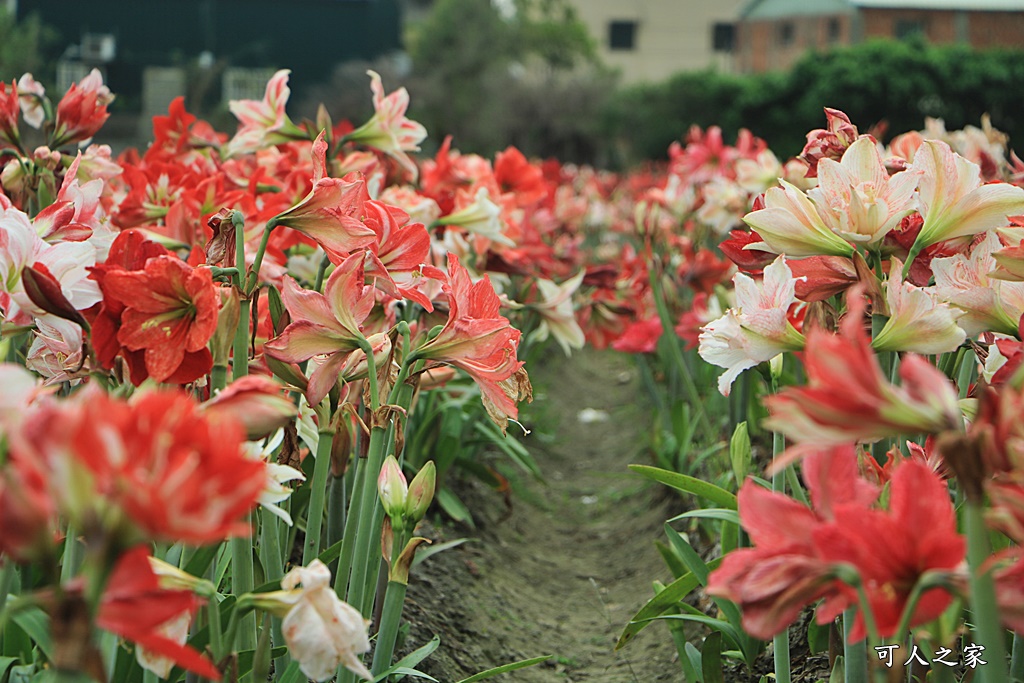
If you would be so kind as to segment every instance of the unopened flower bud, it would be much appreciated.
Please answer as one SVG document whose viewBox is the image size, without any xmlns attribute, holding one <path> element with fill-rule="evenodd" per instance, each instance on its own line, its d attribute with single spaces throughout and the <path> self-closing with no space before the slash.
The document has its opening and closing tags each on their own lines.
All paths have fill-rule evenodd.
<svg viewBox="0 0 1024 683">
<path fill-rule="evenodd" d="M 436 482 L 436 468 L 433 461 L 428 461 L 417 474 L 409 485 L 405 508 L 405 516 L 411 527 L 423 519 L 433 499 Z"/>
<path fill-rule="evenodd" d="M 383 507 L 388 516 L 395 520 L 401 519 L 405 510 L 409 490 L 406 478 L 402 472 L 401 468 L 394 456 L 388 456 L 382 466 L 378 480 L 378 490 Z"/>
</svg>

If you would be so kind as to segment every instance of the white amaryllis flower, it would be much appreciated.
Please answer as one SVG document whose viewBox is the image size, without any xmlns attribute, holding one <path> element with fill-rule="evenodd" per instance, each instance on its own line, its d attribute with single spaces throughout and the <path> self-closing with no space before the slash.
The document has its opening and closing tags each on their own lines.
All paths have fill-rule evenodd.
<svg viewBox="0 0 1024 683">
<path fill-rule="evenodd" d="M 571 349 L 582 349 L 585 342 L 585 336 L 575 317 L 572 297 L 579 287 L 585 274 L 585 270 L 581 270 L 578 274 L 559 285 L 550 280 L 538 279 L 537 284 L 542 298 L 541 302 L 532 305 L 542 318 L 535 335 L 537 341 L 545 341 L 549 335 L 554 337 L 566 355 L 570 355 Z"/>
<path fill-rule="evenodd" d="M 997 235 L 993 231 L 967 255 L 959 254 L 946 258 L 937 258 L 930 262 L 936 283 L 931 289 L 937 298 L 965 312 L 957 321 L 969 337 L 974 337 L 982 332 L 989 331 L 1015 335 L 1021 318 L 1024 313 L 1024 282 L 1012 282 L 994 279 L 989 276 L 997 264 L 993 254 L 1002 247 Z"/>
<path fill-rule="evenodd" d="M 696 213 L 697 220 L 710 227 L 719 235 L 725 235 L 731 229 L 742 225 L 743 215 L 749 208 L 748 193 L 734 181 L 720 177 L 716 177 L 703 186 L 702 190 L 704 202 Z"/>
<path fill-rule="evenodd" d="M 826 224 L 813 201 L 802 191 L 785 180 L 779 179 L 781 187 L 770 187 L 765 194 L 765 208 L 747 214 L 743 220 L 762 237 L 763 242 L 747 246 L 793 257 L 820 255 L 851 256 L 855 249 Z"/>
<path fill-rule="evenodd" d="M 978 234 L 1008 224 L 1007 216 L 1024 213 L 1024 189 L 1002 182 L 982 184 L 979 166 L 952 151 L 946 143 L 927 139 L 917 150 L 912 168 L 923 172 L 919 182 L 920 212 L 925 222 L 910 252 L 913 257 L 929 245 L 952 238 Z"/>
<path fill-rule="evenodd" d="M 36 81 L 31 73 L 24 73 L 18 81 L 17 86 L 19 97 L 19 105 L 25 122 L 30 126 L 38 130 L 45 119 L 45 109 L 42 102 L 45 92 L 43 85 Z"/>
<path fill-rule="evenodd" d="M 784 170 L 774 153 L 766 149 L 758 153 L 756 159 L 740 158 L 735 162 L 736 182 L 742 189 L 751 194 L 761 194 L 770 187 L 776 184 L 778 178 L 783 176 Z"/>
<path fill-rule="evenodd" d="M 280 429 L 261 447 L 257 442 L 246 442 L 251 456 L 266 461 L 266 484 L 260 495 L 258 502 L 264 509 L 281 518 L 289 526 L 293 526 L 293 521 L 289 513 L 280 508 L 277 504 L 287 499 L 292 494 L 292 489 L 283 484 L 295 480 L 304 481 L 306 477 L 302 472 L 290 466 L 272 462 L 273 454 L 282 443 L 284 435 L 284 430 Z"/>
<path fill-rule="evenodd" d="M 315 681 L 325 681 L 333 676 L 340 664 L 366 680 L 372 680 L 373 676 L 358 657 L 370 649 L 367 624 L 357 610 L 339 599 L 331 584 L 331 572 L 318 558 L 308 566 L 292 569 L 282 580 L 282 591 L 260 597 L 259 603 L 277 600 L 276 611 L 287 609 L 282 625 L 282 632 L 292 657 L 297 660 L 303 673 Z"/>
<path fill-rule="evenodd" d="M 790 307 L 795 301 L 795 280 L 784 256 L 780 256 L 772 264 L 765 268 L 763 281 L 758 283 L 745 274 L 737 273 L 733 278 L 735 294 L 735 306 L 727 311 L 724 317 L 705 325 L 699 338 L 699 355 L 707 362 L 728 369 L 719 379 L 719 390 L 724 395 L 728 395 L 733 382 L 742 371 L 772 359 L 783 352 L 803 349 L 806 340 L 786 318 Z"/>
<path fill-rule="evenodd" d="M 907 216 L 917 209 L 915 193 L 922 170 L 906 170 L 889 176 L 875 142 L 867 136 L 859 139 L 848 148 L 839 162 L 826 158 L 820 159 L 818 167 L 819 186 L 807 193 L 814 200 L 825 223 L 840 236 L 853 243 L 870 245 L 877 244 Z"/>
<path fill-rule="evenodd" d="M 947 303 L 937 301 L 932 291 L 903 280 L 901 273 L 903 265 L 898 259 L 892 258 L 890 269 L 890 276 L 886 284 L 886 296 L 890 318 L 872 342 L 873 349 L 880 351 L 908 351 L 923 354 L 937 354 L 955 350 L 966 338 L 966 332 L 955 321 L 963 315 L 962 311 L 952 309 Z"/>
<path fill-rule="evenodd" d="M 461 227 L 468 232 L 487 238 L 495 242 L 508 246 L 514 246 L 514 242 L 504 234 L 505 225 L 501 218 L 501 208 L 491 200 L 488 189 L 484 187 L 479 187 L 474 196 L 474 200 L 462 208 L 440 219 L 438 223 L 442 225 L 453 225 Z"/>
</svg>

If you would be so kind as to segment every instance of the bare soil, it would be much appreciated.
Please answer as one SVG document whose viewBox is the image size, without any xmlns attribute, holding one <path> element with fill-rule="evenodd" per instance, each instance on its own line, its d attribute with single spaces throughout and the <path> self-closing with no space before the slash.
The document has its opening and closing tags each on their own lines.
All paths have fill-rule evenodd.
<svg viewBox="0 0 1024 683">
<path fill-rule="evenodd" d="M 628 619 L 653 595 L 652 579 L 671 580 L 652 542 L 662 536 L 662 525 L 680 503 L 626 470 L 630 462 L 644 462 L 645 431 L 651 423 L 631 359 L 618 354 L 584 351 L 569 360 L 551 355 L 530 370 L 537 389 L 537 434 L 523 440 L 544 472 L 544 483 L 521 474 L 513 479 L 512 508 L 508 509 L 501 495 L 477 483 L 464 484 L 458 491 L 474 512 L 478 529 L 440 528 L 442 539 L 472 536 L 478 540 L 429 558 L 412 576 L 406 614 L 413 624 L 405 649 L 412 649 L 438 633 L 442 647 L 419 668 L 444 683 L 449 683 L 494 666 L 542 655 L 554 655 L 547 663 L 504 675 L 500 680 L 524 682 L 652 683 L 683 680 L 676 653 L 664 624 L 650 626 L 620 652 L 613 647 Z M 596 411 L 597 420 L 580 420 L 581 409 Z"/>
</svg>

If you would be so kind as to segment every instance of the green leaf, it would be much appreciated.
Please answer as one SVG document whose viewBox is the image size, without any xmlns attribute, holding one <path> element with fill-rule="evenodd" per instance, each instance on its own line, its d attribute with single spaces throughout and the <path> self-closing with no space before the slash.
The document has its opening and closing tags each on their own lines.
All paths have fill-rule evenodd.
<svg viewBox="0 0 1024 683">
<path fill-rule="evenodd" d="M 298 662 L 293 660 L 287 667 L 279 679 L 278 683 L 307 683 L 308 679 L 301 671 Z"/>
<path fill-rule="evenodd" d="M 816 618 L 812 618 L 808 625 L 808 645 L 809 649 L 812 654 L 829 651 L 829 638 L 830 624 L 819 625 Z"/>
<path fill-rule="evenodd" d="M 535 665 L 551 659 L 554 655 L 546 655 L 507 664 L 487 670 L 461 680 L 457 683 L 474 683 L 501 674 Z"/>
<path fill-rule="evenodd" d="M 685 656 L 683 664 L 684 674 L 687 678 L 688 683 L 703 683 L 703 678 L 701 656 L 700 651 L 692 644 L 687 642 L 685 646 Z"/>
<path fill-rule="evenodd" d="M 30 607 L 14 613 L 13 620 L 36 644 L 47 658 L 52 660 L 54 646 L 50 632 L 50 619 L 39 607 Z"/>
<path fill-rule="evenodd" d="M 393 671 L 391 675 L 406 676 L 412 676 L 415 678 L 423 678 L 437 683 L 437 679 L 423 672 L 407 667 L 401 667 Z"/>
<path fill-rule="evenodd" d="M 829 683 L 845 683 L 845 674 L 844 657 L 840 655 L 836 657 L 832 671 L 829 678 Z"/>
<path fill-rule="evenodd" d="M 415 567 L 430 557 L 441 552 L 458 546 L 468 542 L 475 542 L 479 539 L 461 538 L 447 542 L 427 547 L 417 551 L 412 564 Z"/>
<path fill-rule="evenodd" d="M 646 465 L 629 465 L 629 469 L 645 477 L 676 489 L 680 491 L 698 496 L 716 503 L 719 507 L 735 510 L 737 509 L 737 500 L 735 495 L 715 485 L 693 477 Z"/>
<path fill-rule="evenodd" d="M 714 508 L 707 508 L 689 511 L 676 516 L 668 520 L 668 522 L 674 522 L 683 519 L 697 518 L 719 520 L 737 525 L 741 524 L 737 510 Z"/>
<path fill-rule="evenodd" d="M 619 649 L 625 646 L 629 641 L 650 624 L 652 619 L 662 614 L 669 609 L 678 608 L 680 601 L 701 584 L 692 573 L 687 573 L 668 585 L 643 606 L 625 627 L 616 644 L 615 649 Z M 717 568 L 721 562 L 721 557 L 706 564 L 709 569 Z"/>
<path fill-rule="evenodd" d="M 208 568 L 215 559 L 220 548 L 220 544 L 214 544 L 200 547 L 196 550 L 185 566 L 184 571 L 194 576 L 199 577 L 204 576 Z"/>
<path fill-rule="evenodd" d="M 447 488 L 440 488 L 436 494 L 436 499 L 442 510 L 450 517 L 456 521 L 466 524 L 472 528 L 476 528 L 471 514 L 469 510 L 459 498 Z"/>
<path fill-rule="evenodd" d="M 318 559 L 319 559 L 325 564 L 329 565 L 339 558 L 343 541 L 339 540 L 321 552 Z"/>
<path fill-rule="evenodd" d="M 721 633 L 715 631 L 705 639 L 702 649 L 702 670 L 704 683 L 725 683 L 722 667 L 721 652 Z"/>
<path fill-rule="evenodd" d="M 376 677 L 373 683 L 386 680 L 388 676 L 397 673 L 399 669 L 411 669 L 424 660 L 438 648 L 440 643 L 440 637 L 435 635 L 432 640 L 398 661 L 390 668 Z M 289 683 L 283 680 L 279 683 Z"/>
<path fill-rule="evenodd" d="M 20 660 L 18 658 L 10 657 L 0 657 L 0 683 L 8 683 L 8 679 L 11 668 L 17 664 Z"/>
<path fill-rule="evenodd" d="M 711 628 L 713 632 L 718 632 L 725 636 L 733 646 L 740 649 L 741 643 L 742 633 L 738 631 L 728 622 L 724 620 L 714 618 L 702 613 L 696 614 L 679 614 L 663 615 L 653 618 L 652 621 L 657 620 L 679 620 L 703 624 Z"/>
<path fill-rule="evenodd" d="M 678 556 L 669 546 L 659 541 L 655 541 L 655 546 L 675 578 L 677 578 L 688 572 L 681 559 Z"/>
</svg>

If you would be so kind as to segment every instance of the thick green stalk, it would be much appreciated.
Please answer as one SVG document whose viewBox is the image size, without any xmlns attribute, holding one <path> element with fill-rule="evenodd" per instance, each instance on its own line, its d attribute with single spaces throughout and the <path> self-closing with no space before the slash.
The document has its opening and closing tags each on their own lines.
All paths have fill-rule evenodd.
<svg viewBox="0 0 1024 683">
<path fill-rule="evenodd" d="M 791 679 L 790 644 L 788 628 L 773 637 L 773 650 L 775 673 L 775 679 L 777 683 L 790 683 Z M 779 493 L 785 493 L 785 472 L 777 469 L 772 474 L 772 491 Z M 781 454 L 785 449 L 785 439 L 782 433 L 776 431 L 773 435 L 773 459 Z M 777 382 L 773 374 L 772 383 L 772 393 L 776 394 L 778 389 Z"/>
<path fill-rule="evenodd" d="M 984 657 L 987 664 L 977 669 L 977 680 L 992 683 L 1008 680 L 1006 661 L 1005 632 L 1001 626 L 993 576 L 982 567 L 992 554 L 992 550 L 984 517 L 984 509 L 980 502 L 968 498 L 964 507 L 968 549 L 968 562 L 970 569 L 970 601 L 977 644 L 985 646 Z"/>
<path fill-rule="evenodd" d="M 345 595 L 354 558 L 357 521 L 355 511 L 360 510 L 362 506 L 363 482 L 367 468 L 365 458 L 355 458 L 352 466 L 355 470 L 353 477 L 353 492 L 348 508 L 342 540 L 342 545 L 335 577 L 335 591 L 341 598 Z"/>
<path fill-rule="evenodd" d="M 326 498 L 327 479 L 330 469 L 330 456 L 334 433 L 329 430 L 320 430 L 311 488 L 307 517 L 306 532 L 303 554 L 303 565 L 307 566 L 320 554 L 320 541 Z"/>
<path fill-rule="evenodd" d="M 1012 683 L 1024 683 L 1024 640 L 1019 633 L 1014 633 L 1011 660 L 1010 676 Z"/>
<path fill-rule="evenodd" d="M 368 456 L 362 465 L 366 470 L 361 482 L 359 508 L 349 513 L 357 516 L 356 522 L 357 526 L 352 569 L 347 598 L 347 602 L 358 608 L 363 604 L 368 577 L 376 578 L 376 571 L 370 571 L 380 566 L 380 553 L 372 550 L 379 545 L 379 526 L 374 528 L 375 510 L 380 504 L 376 491 L 377 479 L 396 426 L 394 419 L 388 421 L 387 427 L 374 426 L 371 431 Z M 389 397 L 388 402 L 393 405 L 397 403 L 402 408 L 407 409 L 408 397 L 404 403 L 399 402 L 401 396 L 412 396 L 402 391 L 408 377 L 411 363 L 414 359 L 410 355 L 403 364 Z M 375 373 L 372 352 L 367 356 L 371 378 Z M 368 618 L 371 609 L 360 610 Z M 371 398 L 373 401 L 375 385 L 371 384 Z"/>
<path fill-rule="evenodd" d="M 844 683 L 868 683 L 867 658 L 867 645 L 866 638 L 856 643 L 849 643 L 850 636 L 856 616 L 856 607 L 850 607 L 843 612 L 844 671 Z"/>
<path fill-rule="evenodd" d="M 384 672 L 391 664 L 404 605 L 404 601 L 407 589 L 407 585 L 401 582 L 389 581 L 386 589 L 380 625 L 377 636 L 371 671 L 376 676 Z"/>
<path fill-rule="evenodd" d="M 260 554 L 267 582 L 279 582 L 283 576 L 283 571 L 287 558 L 283 557 L 280 536 L 280 526 L 283 522 L 274 515 L 264 510 L 262 514 Z M 284 643 L 280 617 L 271 618 L 273 645 L 280 645 Z M 275 672 L 281 674 L 290 662 L 290 658 L 285 654 L 275 660 Z"/>
<path fill-rule="evenodd" d="M 262 238 L 254 258 L 254 263 L 244 283 L 243 296 L 247 298 L 257 286 L 259 282 L 259 275 L 271 232 L 277 224 L 276 217 L 267 222 Z M 245 263 L 244 258 L 237 264 L 241 271 L 244 270 Z M 244 244 L 244 235 L 241 242 Z"/>
<path fill-rule="evenodd" d="M 227 383 L 227 369 L 226 365 L 214 365 L 211 370 L 211 392 L 215 392 L 224 388 Z"/>
<path fill-rule="evenodd" d="M 252 592 L 255 588 L 253 551 L 255 533 L 248 536 L 232 538 L 230 542 L 232 582 L 232 593 L 237 596 Z M 255 615 L 249 614 L 243 618 L 238 628 L 236 645 L 239 651 L 255 649 L 256 643 L 256 626 Z M 251 518 L 254 524 L 257 520 L 254 513 Z"/>
<path fill-rule="evenodd" d="M 327 546 L 330 547 L 342 539 L 346 522 L 347 482 L 345 476 L 330 478 L 328 489 L 327 516 Z"/>
</svg>

